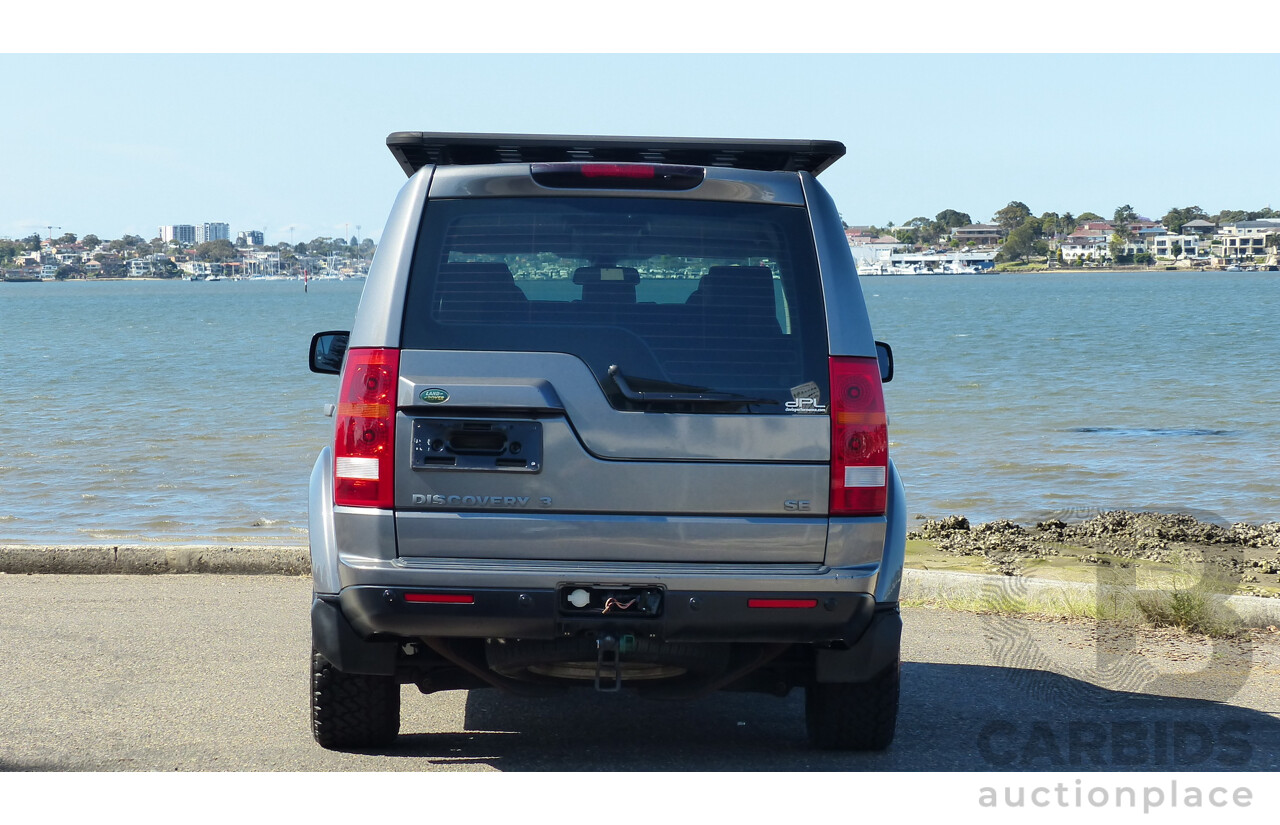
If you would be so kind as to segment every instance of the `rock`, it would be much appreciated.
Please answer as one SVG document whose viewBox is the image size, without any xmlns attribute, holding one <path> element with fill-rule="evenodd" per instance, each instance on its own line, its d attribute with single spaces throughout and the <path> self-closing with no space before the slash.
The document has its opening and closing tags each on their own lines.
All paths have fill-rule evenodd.
<svg viewBox="0 0 1280 825">
<path fill-rule="evenodd" d="M 958 515 L 952 515 L 938 519 L 927 519 L 915 530 L 909 532 L 907 537 L 913 539 L 936 539 L 948 536 L 956 532 L 969 532 L 970 524 L 966 517 Z"/>
</svg>

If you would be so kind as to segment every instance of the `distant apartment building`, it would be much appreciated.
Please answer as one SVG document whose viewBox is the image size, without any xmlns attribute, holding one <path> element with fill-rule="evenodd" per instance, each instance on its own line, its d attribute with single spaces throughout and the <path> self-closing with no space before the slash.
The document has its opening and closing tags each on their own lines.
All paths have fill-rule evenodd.
<svg viewBox="0 0 1280 825">
<path fill-rule="evenodd" d="M 264 245 L 264 233 L 260 231 L 251 230 L 249 231 L 242 231 L 238 233 L 237 240 L 237 245 L 260 246 Z"/>
<path fill-rule="evenodd" d="M 1005 232 L 997 225 L 974 224 L 968 226 L 952 228 L 951 234 L 952 239 L 962 244 L 971 242 L 978 246 L 994 246 L 1000 244 Z"/>
<path fill-rule="evenodd" d="M 164 243 L 169 243 L 174 242 L 186 245 L 191 245 L 195 243 L 196 233 L 196 227 L 193 225 L 168 225 L 159 227 L 159 236 Z"/>
<path fill-rule="evenodd" d="M 1266 245 L 1268 236 L 1280 234 L 1280 220 L 1265 219 L 1252 221 L 1242 221 L 1222 226 L 1218 238 L 1222 244 L 1224 257 L 1235 258 L 1249 256 L 1261 256 L 1266 254 Z"/>
<path fill-rule="evenodd" d="M 1217 228 L 1215 224 L 1202 219 L 1198 219 L 1185 223 L 1182 227 L 1183 234 L 1192 233 L 1202 236 L 1212 235 L 1216 232 Z"/>
<path fill-rule="evenodd" d="M 1174 243 L 1180 247 L 1180 255 L 1190 258 L 1196 258 L 1201 257 L 1201 245 L 1203 240 L 1199 235 L 1191 234 L 1173 235 L 1168 234 L 1153 237 L 1150 242 L 1150 250 L 1156 258 L 1176 258 L 1180 256 L 1174 254 Z"/>
<path fill-rule="evenodd" d="M 200 243 L 211 242 L 219 240 L 230 240 L 230 233 L 229 224 L 217 222 L 205 223 L 195 227 L 195 243 Z"/>
</svg>

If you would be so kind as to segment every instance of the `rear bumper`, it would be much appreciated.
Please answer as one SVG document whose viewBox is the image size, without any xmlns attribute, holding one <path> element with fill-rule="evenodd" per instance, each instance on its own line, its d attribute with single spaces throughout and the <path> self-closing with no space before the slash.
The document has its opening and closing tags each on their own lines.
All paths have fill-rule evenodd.
<svg viewBox="0 0 1280 825">
<path fill-rule="evenodd" d="M 363 586 L 345 588 L 336 602 L 353 629 L 362 637 L 418 638 L 422 637 L 551 639 L 588 634 L 636 635 L 666 642 L 852 642 L 861 636 L 877 607 L 870 593 L 799 591 L 663 590 L 661 610 L 653 616 L 583 614 L 562 609 L 557 589 L 532 588 L 514 589 L 484 588 L 451 589 Z M 470 600 L 466 603 L 413 602 L 405 597 L 425 594 L 435 598 Z"/>
</svg>

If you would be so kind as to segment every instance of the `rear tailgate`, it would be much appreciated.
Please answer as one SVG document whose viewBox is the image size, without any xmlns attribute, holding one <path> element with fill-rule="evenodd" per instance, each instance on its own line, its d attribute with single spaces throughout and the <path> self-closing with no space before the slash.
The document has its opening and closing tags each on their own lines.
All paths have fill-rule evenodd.
<svg viewBox="0 0 1280 825">
<path fill-rule="evenodd" d="M 821 563 L 825 551 L 828 468 L 826 463 L 827 417 L 650 413 L 613 410 L 587 366 L 575 356 L 557 353 L 473 353 L 409 351 L 402 353 L 399 401 L 396 495 L 398 544 L 401 556 L 661 561 Z M 422 395 L 448 399 L 427 405 Z"/>
<path fill-rule="evenodd" d="M 571 197 L 557 193 L 547 197 L 491 197 L 428 201 L 415 253 L 402 330 L 397 431 L 396 496 L 398 544 L 400 556 L 648 561 L 822 563 L 826 549 L 830 443 L 826 319 L 808 215 L 803 206 L 629 197 Z"/>
</svg>

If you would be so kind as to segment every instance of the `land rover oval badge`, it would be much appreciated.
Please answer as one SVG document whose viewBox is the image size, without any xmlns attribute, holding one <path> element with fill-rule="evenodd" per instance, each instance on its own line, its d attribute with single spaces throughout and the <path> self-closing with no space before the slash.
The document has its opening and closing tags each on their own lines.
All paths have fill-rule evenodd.
<svg viewBox="0 0 1280 825">
<path fill-rule="evenodd" d="M 440 388 L 428 388 L 421 392 L 420 397 L 423 401 L 432 404 L 439 404 L 447 401 L 449 397 L 449 393 L 445 390 Z"/>
</svg>

